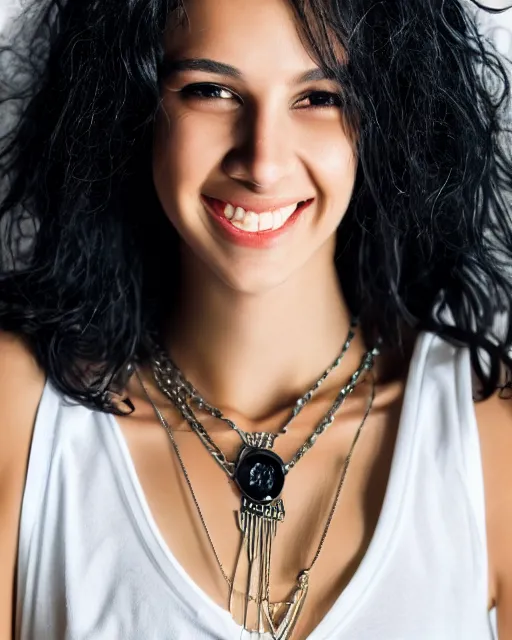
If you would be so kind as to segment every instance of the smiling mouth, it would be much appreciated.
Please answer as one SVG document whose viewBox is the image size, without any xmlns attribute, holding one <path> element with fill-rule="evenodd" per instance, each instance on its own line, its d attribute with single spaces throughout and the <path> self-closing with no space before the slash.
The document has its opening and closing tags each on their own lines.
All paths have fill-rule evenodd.
<svg viewBox="0 0 512 640">
<path fill-rule="evenodd" d="M 291 216 L 305 201 L 301 201 L 285 207 L 264 212 L 258 214 L 253 211 L 247 211 L 241 207 L 234 207 L 231 203 L 226 203 L 224 207 L 223 214 L 226 219 L 230 221 L 233 226 L 241 230 L 254 233 L 257 232 L 264 232 L 278 229 L 284 226 Z"/>
<path fill-rule="evenodd" d="M 202 194 L 201 199 L 206 211 L 211 217 L 222 234 L 229 242 L 243 247 L 256 248 L 269 248 L 284 235 L 288 233 L 292 226 L 301 218 L 301 214 L 314 202 L 314 198 L 297 202 L 284 207 L 258 213 L 247 211 L 241 207 L 236 207 L 232 204 Z"/>
<path fill-rule="evenodd" d="M 264 234 L 282 229 L 297 211 L 303 209 L 305 205 L 309 205 L 313 199 L 300 201 L 283 207 L 257 213 L 211 197 L 203 196 L 203 198 L 216 215 L 235 229 L 253 234 Z"/>
</svg>

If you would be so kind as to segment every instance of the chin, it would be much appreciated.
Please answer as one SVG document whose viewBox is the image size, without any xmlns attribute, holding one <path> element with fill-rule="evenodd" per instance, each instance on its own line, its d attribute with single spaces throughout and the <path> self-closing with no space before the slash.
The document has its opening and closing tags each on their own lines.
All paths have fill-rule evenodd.
<svg viewBox="0 0 512 640">
<path fill-rule="evenodd" d="M 218 273 L 224 284 L 235 293 L 252 296 L 263 295 L 285 284 L 292 275 L 291 273 L 265 273 L 260 270 L 259 273 L 239 273 L 235 275 L 232 273 Z"/>
</svg>

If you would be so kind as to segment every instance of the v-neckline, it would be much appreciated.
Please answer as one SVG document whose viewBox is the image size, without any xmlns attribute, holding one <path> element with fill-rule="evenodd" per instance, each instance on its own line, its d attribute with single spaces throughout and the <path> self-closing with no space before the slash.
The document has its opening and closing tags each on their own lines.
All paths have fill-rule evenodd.
<svg viewBox="0 0 512 640">
<path fill-rule="evenodd" d="M 419 394 L 423 385 L 426 358 L 434 335 L 421 333 L 417 338 L 407 376 L 399 422 L 386 489 L 379 516 L 367 550 L 350 580 L 321 621 L 308 636 L 306 640 L 331 640 L 339 636 L 357 613 L 378 580 L 378 575 L 392 549 L 393 533 L 400 520 L 406 486 L 406 480 L 414 449 L 415 434 L 418 421 Z M 190 577 L 174 555 L 161 534 L 150 509 L 127 444 L 119 424 L 112 414 L 103 414 L 109 425 L 120 451 L 124 469 L 121 480 L 125 493 L 136 497 L 128 501 L 146 548 L 164 578 L 179 595 L 195 594 L 202 606 L 202 612 L 210 611 L 209 619 L 213 614 L 233 638 L 238 638 L 242 629 L 231 617 L 229 612 L 218 604 Z M 192 605 L 188 600 L 187 607 Z"/>
</svg>

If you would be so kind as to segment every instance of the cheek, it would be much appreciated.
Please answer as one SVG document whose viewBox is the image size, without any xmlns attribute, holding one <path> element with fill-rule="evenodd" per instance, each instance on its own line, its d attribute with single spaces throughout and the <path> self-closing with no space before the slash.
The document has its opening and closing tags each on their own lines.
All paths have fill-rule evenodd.
<svg viewBox="0 0 512 640">
<path fill-rule="evenodd" d="M 356 156 L 357 140 L 355 134 L 349 130 L 348 126 L 341 115 L 334 117 L 329 113 L 322 115 L 318 115 L 313 122 L 300 122 L 296 130 L 297 140 L 300 140 L 301 155 L 305 164 L 314 164 L 322 183 L 339 182 L 341 178 L 351 175 L 356 164 Z"/>
<path fill-rule="evenodd" d="M 324 146 L 322 156 L 321 154 L 322 172 L 329 184 L 337 184 L 350 182 L 355 175 L 356 161 L 356 154 L 351 144 L 346 138 L 336 143 L 328 143 Z"/>
<path fill-rule="evenodd" d="M 309 165 L 314 179 L 327 201 L 328 210 L 336 216 L 343 214 L 349 203 L 354 188 L 357 169 L 357 157 L 356 146 L 352 139 L 342 131 L 333 128 L 329 135 L 318 135 L 310 140 L 308 148 L 310 161 Z"/>
<path fill-rule="evenodd" d="M 165 112 L 160 112 L 156 118 L 153 141 L 153 172 L 156 189 L 161 199 L 167 202 L 174 201 L 185 192 L 197 193 L 201 186 L 218 165 L 225 143 L 225 134 L 219 132 L 219 127 L 203 118 L 199 118 L 190 113 L 175 114 L 171 117 Z"/>
<path fill-rule="evenodd" d="M 353 145 L 349 140 L 345 140 L 343 147 L 339 149 L 337 154 L 333 154 L 331 160 L 330 167 L 334 167 L 333 171 L 326 169 L 329 173 L 329 177 L 337 191 L 338 195 L 337 200 L 344 211 L 349 204 L 355 184 L 358 162 L 357 153 Z"/>
</svg>

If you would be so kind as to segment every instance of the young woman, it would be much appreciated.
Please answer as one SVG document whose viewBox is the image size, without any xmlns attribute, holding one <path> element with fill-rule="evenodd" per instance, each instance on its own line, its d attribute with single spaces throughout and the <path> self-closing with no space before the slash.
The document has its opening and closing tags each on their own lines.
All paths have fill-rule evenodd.
<svg viewBox="0 0 512 640">
<path fill-rule="evenodd" d="M 511 162 L 504 122 L 511 95 L 506 70 L 476 28 L 471 4 L 456 0 L 258 0 L 108 0 L 45 0 L 26 10 L 15 45 L 3 49 L 3 114 L 12 114 L 0 157 L 5 179 L 1 207 L 2 261 L 0 292 L 0 637 L 24 640 L 203 639 L 274 638 L 280 640 L 487 640 L 494 637 L 488 612 L 496 606 L 499 639 L 512 638 L 512 421 L 507 382 L 510 371 L 512 275 Z"/>
</svg>

